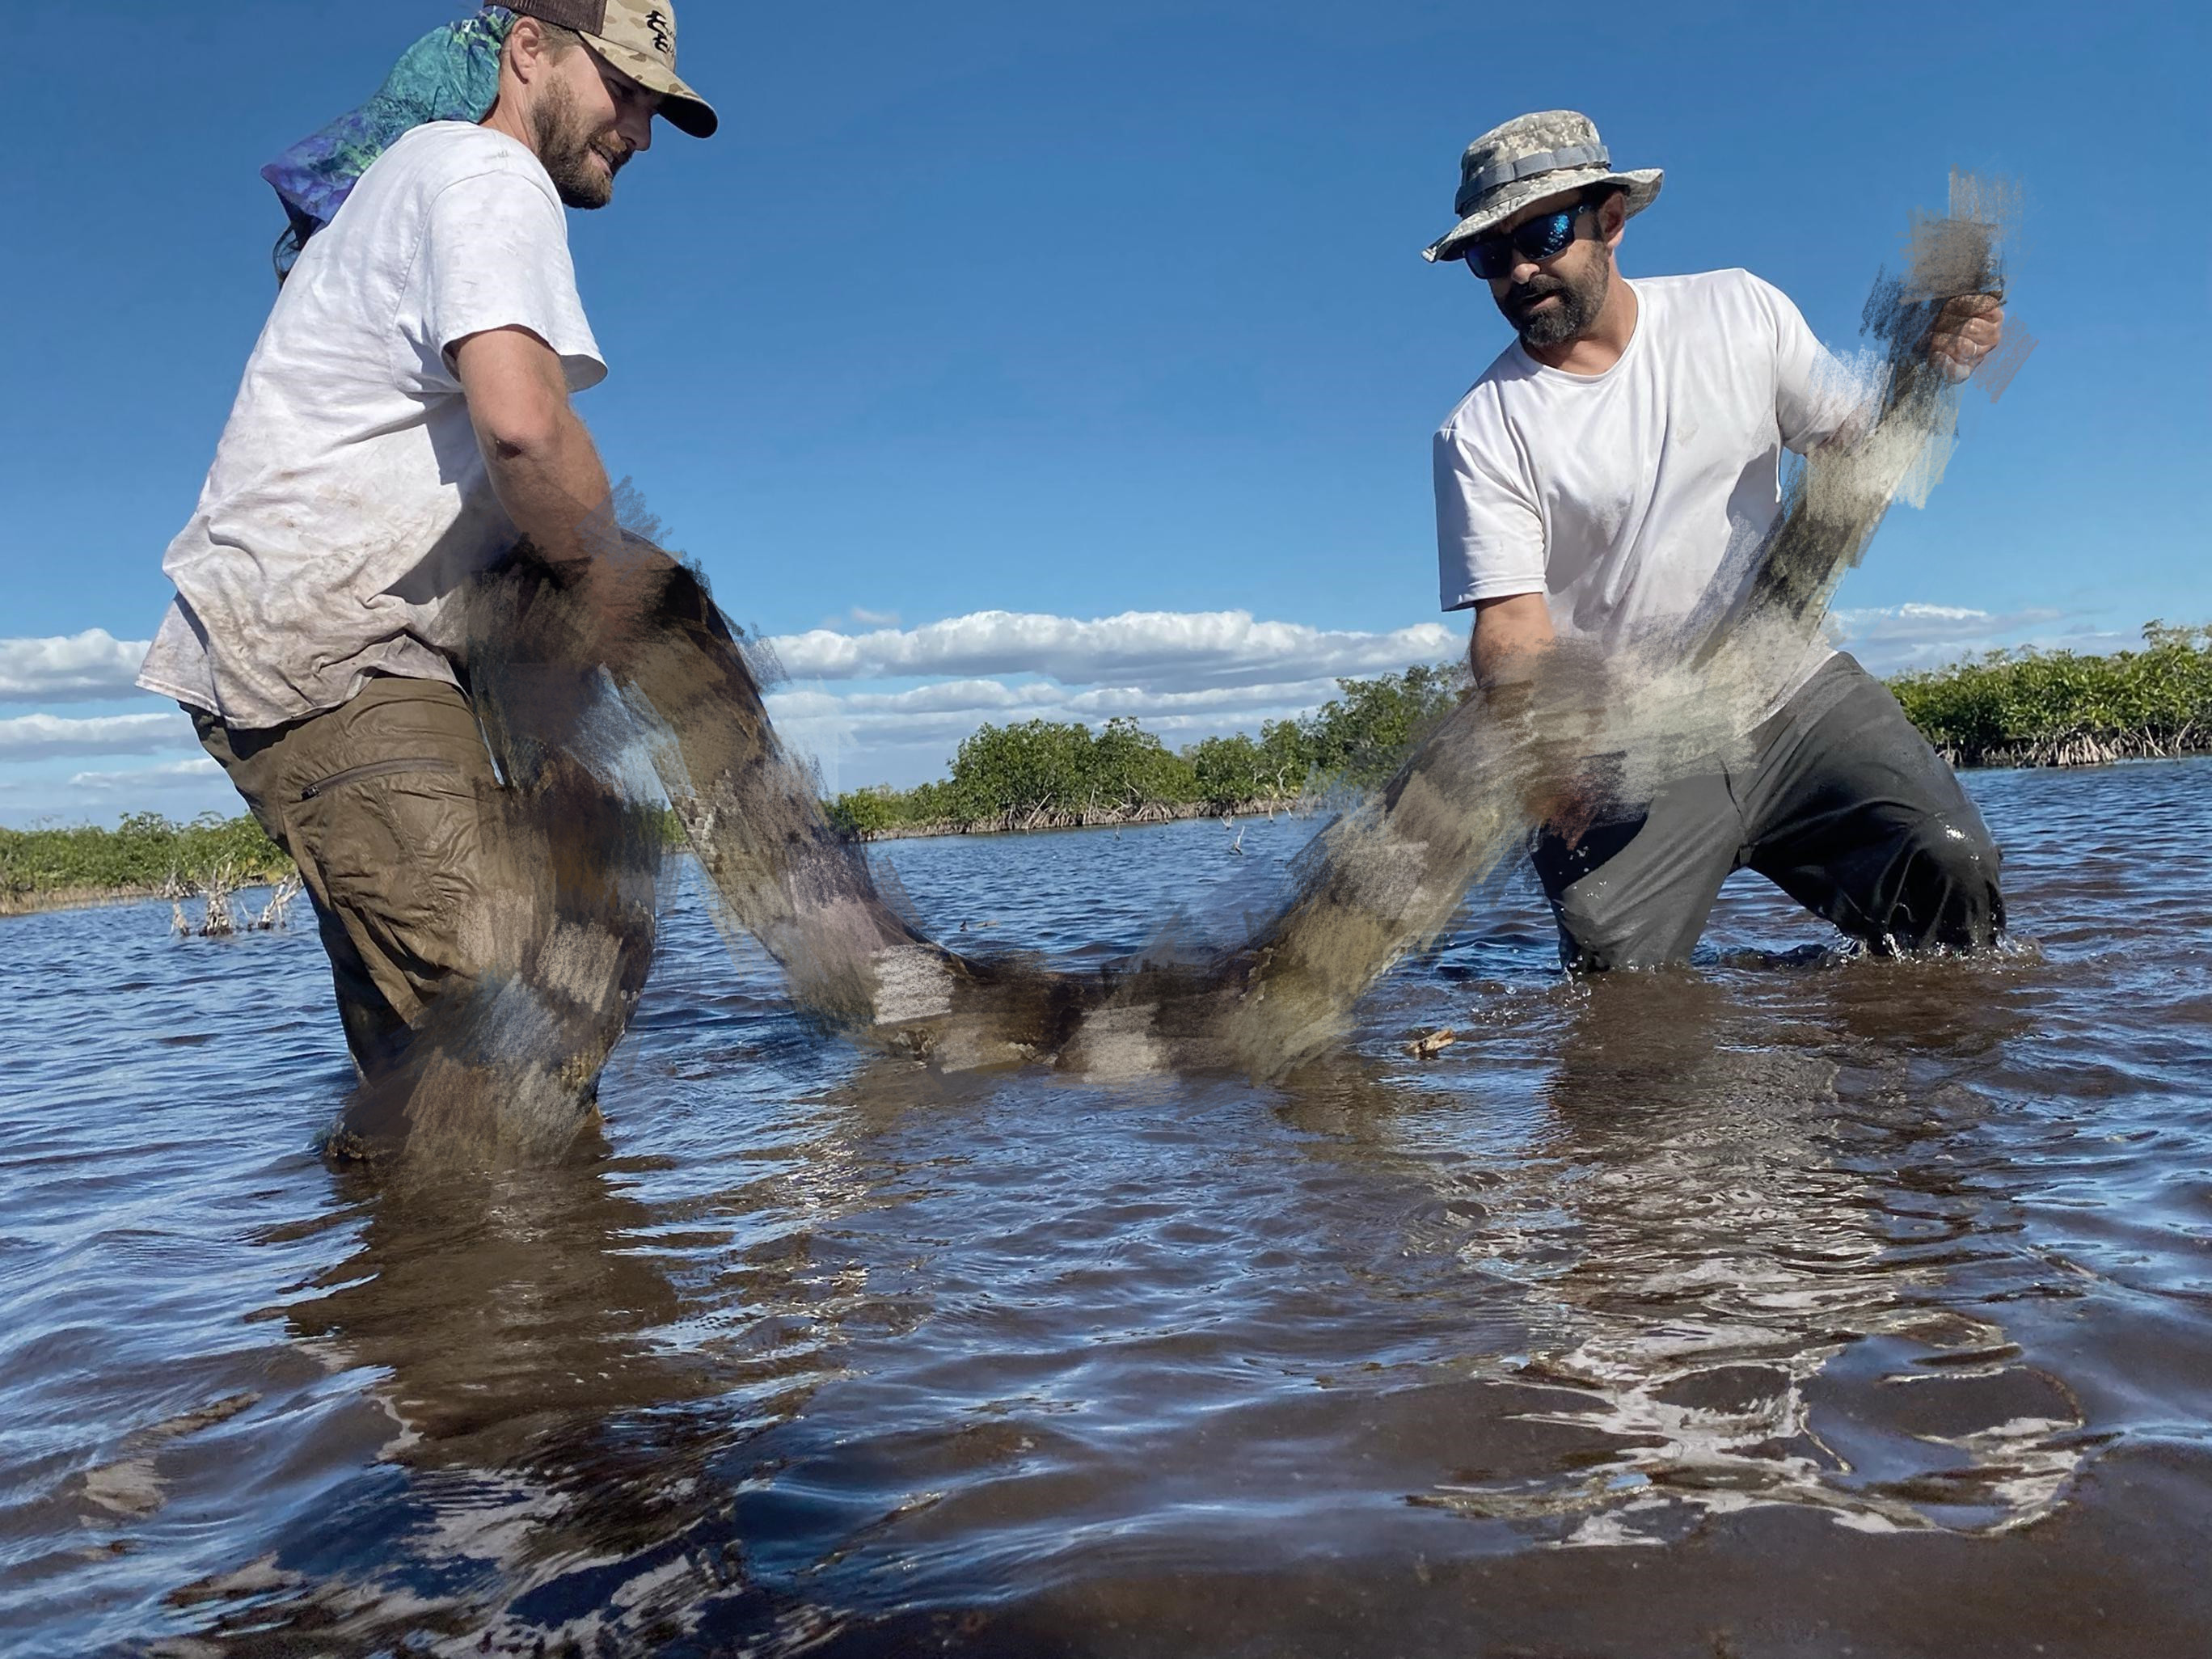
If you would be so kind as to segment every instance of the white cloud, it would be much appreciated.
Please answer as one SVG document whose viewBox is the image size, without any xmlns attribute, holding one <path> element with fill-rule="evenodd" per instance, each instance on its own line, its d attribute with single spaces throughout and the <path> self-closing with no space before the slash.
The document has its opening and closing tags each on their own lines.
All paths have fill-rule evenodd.
<svg viewBox="0 0 2212 1659">
<path fill-rule="evenodd" d="M 1141 684 L 1154 692 L 1375 673 L 1455 655 L 1464 648 L 1463 636 L 1438 623 L 1426 623 L 1385 634 L 1325 630 L 1298 623 L 1257 621 L 1248 612 L 1131 612 L 1094 621 L 993 611 L 979 612 L 907 629 L 883 629 L 857 636 L 820 629 L 768 641 L 787 674 L 799 680 L 1041 674 L 1066 684 Z"/>
<path fill-rule="evenodd" d="M 70 780 L 70 787 L 101 793 L 133 792 L 173 788 L 181 785 L 198 785 L 222 775 L 221 768 L 212 757 L 204 757 L 128 771 L 76 773 Z"/>
<path fill-rule="evenodd" d="M 1078 691 L 1048 682 L 1008 685 L 994 679 L 969 679 L 933 683 L 900 692 L 835 694 L 818 690 L 780 691 L 769 696 L 770 711 L 776 720 L 873 717 L 888 722 L 915 716 L 957 714 L 988 717 L 1073 719 L 1097 721 L 1121 715 L 1150 720 L 1194 713 L 1223 719 L 1263 711 L 1310 708 L 1337 694 L 1335 681 L 1329 678 L 1176 692 L 1157 692 L 1143 687 L 1108 686 Z"/>
<path fill-rule="evenodd" d="M 149 645 L 147 641 L 118 641 L 104 629 L 94 629 L 72 636 L 0 640 L 0 702 L 35 702 L 103 701 L 138 695 L 133 683 Z"/>
<path fill-rule="evenodd" d="M 1974 608 L 1909 602 L 1895 606 L 1838 610 L 1830 617 L 1831 629 L 1872 673 L 1887 674 L 1907 669 L 1944 665 L 2000 645 L 2023 642 L 2021 636 L 2046 629 L 2066 614 L 2044 608 L 1997 614 Z"/>
<path fill-rule="evenodd" d="M 1336 677 L 1371 675 L 1459 655 L 1465 633 L 1433 621 L 1388 633 L 1326 629 L 1299 623 L 1257 621 L 1248 612 L 1131 612 L 1097 620 L 987 611 L 902 630 L 895 617 L 854 607 L 852 634 L 825 628 L 769 641 L 793 684 L 772 693 L 769 706 L 788 741 L 850 784 L 890 776 L 908 783 L 938 773 L 959 742 L 981 725 L 1039 719 L 1097 725 L 1114 716 L 1133 716 L 1175 745 L 1307 712 L 1336 694 Z M 94 629 L 71 638 L 0 641 L 0 700 L 66 702 L 127 695 L 145 647 Z M 189 723 L 175 711 L 79 720 L 40 712 L 0 721 L 0 763 L 96 755 L 155 755 L 192 747 Z M 212 763 L 198 757 L 134 771 L 83 771 L 70 779 L 70 796 L 88 801 L 216 782 Z M 832 690 L 836 683 L 870 679 L 924 684 Z"/>
<path fill-rule="evenodd" d="M 1386 633 L 1328 630 L 1297 623 L 1256 621 L 1249 612 L 1132 612 L 1098 620 L 987 611 L 914 628 L 847 634 L 827 628 L 768 641 L 789 681 L 768 698 L 771 714 L 788 742 L 816 758 L 832 788 L 884 779 L 905 785 L 939 773 L 958 743 L 984 722 L 1005 724 L 1036 719 L 1097 725 L 1117 715 L 1136 718 L 1174 746 L 1308 712 L 1337 694 L 1336 678 L 1401 671 L 1413 663 L 1454 659 L 1465 651 L 1465 632 L 1433 622 Z M 926 680 L 899 689 L 831 690 L 835 682 Z"/>
<path fill-rule="evenodd" d="M 0 761 L 99 754 L 155 754 L 193 745 L 193 734 L 190 723 L 180 711 L 81 719 L 36 714 L 0 720 Z"/>
<path fill-rule="evenodd" d="M 1972 608 L 1908 602 L 1896 606 L 1839 610 L 1833 614 L 1836 621 L 1844 626 L 1849 637 L 1912 642 L 1987 639 L 2004 633 L 2057 620 L 2063 614 L 2057 610 L 2034 609 L 2008 613 L 1993 613 Z"/>
</svg>

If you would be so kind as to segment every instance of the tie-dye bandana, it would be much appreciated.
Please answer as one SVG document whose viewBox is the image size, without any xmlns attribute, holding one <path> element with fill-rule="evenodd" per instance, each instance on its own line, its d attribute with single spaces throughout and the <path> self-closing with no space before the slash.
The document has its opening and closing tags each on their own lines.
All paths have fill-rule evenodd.
<svg viewBox="0 0 2212 1659">
<path fill-rule="evenodd" d="M 285 205 L 290 222 L 276 246 L 273 256 L 280 284 L 287 276 L 307 240 L 331 221 L 368 167 L 407 131 L 438 120 L 482 121 L 496 100 L 501 49 L 515 16 L 503 6 L 487 5 L 477 16 L 437 27 L 410 48 L 371 100 L 289 149 L 261 171 Z"/>
</svg>

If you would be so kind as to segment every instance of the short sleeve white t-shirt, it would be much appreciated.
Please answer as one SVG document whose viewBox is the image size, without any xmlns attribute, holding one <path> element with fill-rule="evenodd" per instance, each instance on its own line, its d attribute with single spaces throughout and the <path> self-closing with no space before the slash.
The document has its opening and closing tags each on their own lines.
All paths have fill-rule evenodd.
<svg viewBox="0 0 2212 1659">
<path fill-rule="evenodd" d="M 370 672 L 452 681 L 462 647 L 452 600 L 467 580 L 503 555 L 518 534 L 494 495 L 448 352 L 468 336 L 506 326 L 530 331 L 559 354 L 572 392 L 598 384 L 606 371 L 577 295 L 563 210 L 549 174 L 526 146 L 489 129 L 449 121 L 410 131 L 368 169 L 331 223 L 310 240 L 283 289 L 250 361 L 194 515 L 163 559 L 178 591 L 137 684 L 254 730 L 348 702 Z"/>
<path fill-rule="evenodd" d="M 1781 451 L 1806 452 L 1850 419 L 1860 394 L 1784 295 L 1746 270 L 1731 270 L 1635 281 L 1638 314 L 1634 335 L 1616 364 L 1599 375 L 1574 374 L 1540 365 L 1516 341 L 1493 363 L 1436 434 L 1433 455 L 1443 607 L 1448 611 L 1525 592 L 1547 594 L 1555 629 L 1617 650 L 1680 627 L 1722 580 L 1737 580 L 1779 514 Z M 1783 697 L 1833 653 L 1817 643 Z"/>
</svg>

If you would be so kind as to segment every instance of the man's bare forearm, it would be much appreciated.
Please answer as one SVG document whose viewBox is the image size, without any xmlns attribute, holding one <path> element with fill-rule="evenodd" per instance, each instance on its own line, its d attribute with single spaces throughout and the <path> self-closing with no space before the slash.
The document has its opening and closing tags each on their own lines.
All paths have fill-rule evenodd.
<svg viewBox="0 0 2212 1659">
<path fill-rule="evenodd" d="M 555 568 L 579 574 L 619 544 L 610 509 L 611 483 L 590 434 L 571 405 L 562 360 L 544 342 L 526 330 L 502 327 L 470 337 L 454 345 L 452 354 L 481 453 L 498 501 L 523 536 Z"/>
<path fill-rule="evenodd" d="M 479 438 L 491 483 L 501 505 L 516 526 L 548 562 L 558 568 L 580 568 L 605 551 L 612 529 L 610 505 L 611 483 L 594 443 L 580 417 L 563 405 L 547 423 L 544 434 L 524 441 L 480 432 Z"/>
<path fill-rule="evenodd" d="M 1523 700 L 1544 657 L 1556 641 L 1547 601 L 1542 594 L 1524 594 L 1478 603 L 1470 646 L 1470 665 L 1477 683 L 1493 702 Z"/>
</svg>

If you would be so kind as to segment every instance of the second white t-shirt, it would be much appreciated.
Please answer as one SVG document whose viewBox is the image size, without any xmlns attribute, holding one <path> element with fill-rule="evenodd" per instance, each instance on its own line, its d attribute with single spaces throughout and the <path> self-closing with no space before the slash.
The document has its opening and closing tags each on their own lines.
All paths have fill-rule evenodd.
<svg viewBox="0 0 2212 1659">
<path fill-rule="evenodd" d="M 572 392 L 598 383 L 606 372 L 577 295 L 563 210 L 550 176 L 528 147 L 485 127 L 440 122 L 407 132 L 368 169 L 331 224 L 309 241 L 272 310 L 252 357 L 192 519 L 167 550 L 163 566 L 179 592 L 154 642 L 138 684 L 250 729 L 271 726 L 349 702 L 370 672 L 450 680 L 459 640 L 452 599 L 463 583 L 510 548 L 517 533 L 493 492 L 447 349 L 470 335 L 507 326 L 531 331 L 559 353 Z"/>
<path fill-rule="evenodd" d="M 1435 436 L 1434 470 L 1443 609 L 1527 592 L 1547 594 L 1556 631 L 1618 649 L 1680 624 L 1697 611 L 1735 553 L 1755 547 L 1778 516 L 1781 450 L 1807 451 L 1848 419 L 1856 393 L 1787 297 L 1747 270 L 1636 280 L 1636 330 L 1618 362 L 1599 375 L 1574 374 L 1539 364 L 1516 340 L 1468 393 Z M 1784 696 L 1832 653 L 1817 643 Z"/>
</svg>

